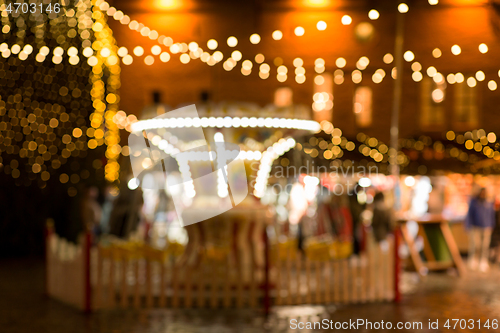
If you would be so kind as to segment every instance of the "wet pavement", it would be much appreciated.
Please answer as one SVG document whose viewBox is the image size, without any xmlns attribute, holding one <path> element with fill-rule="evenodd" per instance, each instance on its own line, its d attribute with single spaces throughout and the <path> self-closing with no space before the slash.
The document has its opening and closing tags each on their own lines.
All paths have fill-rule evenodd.
<svg viewBox="0 0 500 333">
<path fill-rule="evenodd" d="M 146 333 L 199 332 L 215 333 L 238 332 L 315 332 L 323 329 L 298 329 L 304 325 L 316 322 L 327 323 L 333 332 L 336 326 L 342 328 L 338 331 L 355 332 L 387 331 L 388 322 L 393 326 L 391 330 L 396 331 L 397 322 L 410 322 L 413 328 L 398 330 L 404 332 L 499 332 L 500 328 L 494 329 L 494 320 L 500 321 L 500 269 L 494 268 L 488 273 L 469 272 L 465 277 L 459 278 L 452 274 L 444 273 L 434 273 L 421 281 L 413 274 L 404 274 L 404 286 L 405 293 L 400 303 L 386 303 L 355 305 L 324 306 L 299 306 L 274 308 L 271 315 L 267 320 L 259 311 L 241 310 L 179 310 L 159 309 L 138 311 L 130 310 L 107 311 L 87 315 L 53 300 L 47 299 L 43 294 L 43 262 L 39 260 L 4 260 L 0 261 L 0 333 L 41 333 L 96 332 L 123 333 L 142 332 Z M 429 319 L 433 322 L 438 321 L 439 329 L 429 329 Z M 357 329 L 353 328 L 352 321 L 365 320 Z M 383 319 L 385 326 L 376 329 Z M 449 318 L 450 328 L 443 326 Z M 418 322 L 422 322 L 422 327 L 415 326 Z M 366 322 L 371 322 L 372 328 L 367 326 Z M 463 319 L 454 323 L 453 319 Z"/>
</svg>

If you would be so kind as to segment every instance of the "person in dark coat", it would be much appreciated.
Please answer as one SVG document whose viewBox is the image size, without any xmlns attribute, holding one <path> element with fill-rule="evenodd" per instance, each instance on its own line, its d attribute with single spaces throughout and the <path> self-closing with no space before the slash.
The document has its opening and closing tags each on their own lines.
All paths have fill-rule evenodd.
<svg viewBox="0 0 500 333">
<path fill-rule="evenodd" d="M 487 271 L 489 267 L 488 259 L 490 242 L 491 238 L 492 230 L 495 225 L 495 212 L 493 203 L 486 201 L 486 188 L 481 188 L 477 196 L 470 201 L 469 208 L 465 222 L 465 226 L 469 232 L 469 265 L 471 269 L 476 269 L 479 263 L 479 269 L 482 271 Z"/>
<path fill-rule="evenodd" d="M 490 246 L 490 257 L 492 262 L 497 264 L 500 263 L 500 210 L 499 206 L 500 202 L 497 201 L 495 204 L 495 225 L 492 231 Z"/>
<path fill-rule="evenodd" d="M 394 220 L 392 210 L 386 205 L 385 200 L 385 195 L 381 192 L 377 192 L 374 197 L 373 202 L 374 206 L 373 211 L 372 224 L 371 224 L 375 240 L 379 243 L 385 241 L 388 235 L 392 232 L 393 224 Z"/>
</svg>

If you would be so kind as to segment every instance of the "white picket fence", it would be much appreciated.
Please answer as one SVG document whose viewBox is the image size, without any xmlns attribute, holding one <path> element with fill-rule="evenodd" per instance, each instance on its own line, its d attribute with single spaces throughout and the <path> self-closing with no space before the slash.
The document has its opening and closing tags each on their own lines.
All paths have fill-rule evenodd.
<svg viewBox="0 0 500 333">
<path fill-rule="evenodd" d="M 247 237 L 249 260 L 239 260 L 240 256 L 227 254 L 234 251 L 221 251 L 222 255 L 201 255 L 197 261 L 184 261 L 176 251 L 160 251 L 147 246 L 133 246 L 89 247 L 90 240 L 79 245 L 70 244 L 53 233 L 49 233 L 47 245 L 47 291 L 50 296 L 87 311 L 98 309 L 167 307 L 174 308 L 249 308 L 268 307 L 272 305 L 354 303 L 393 301 L 396 297 L 395 250 L 394 241 L 391 237 L 385 250 L 373 241 L 369 241 L 362 255 L 341 259 L 314 260 L 294 248 L 280 254 L 280 247 L 260 246 Z"/>
<path fill-rule="evenodd" d="M 354 255 L 344 259 L 320 260 L 312 260 L 299 252 L 286 254 L 286 260 L 277 261 L 275 272 L 276 276 L 276 288 L 273 294 L 276 305 L 347 303 L 358 303 L 392 301 L 395 297 L 395 265 L 394 238 L 389 238 L 388 247 L 385 251 L 371 240 L 367 246 L 367 251 L 359 255 Z"/>
<path fill-rule="evenodd" d="M 50 296 L 60 301 L 78 308 L 85 311 L 90 311 L 90 289 L 88 264 L 92 250 L 88 241 L 90 237 L 84 237 L 83 241 L 78 245 L 67 241 L 63 238 L 58 237 L 53 231 L 52 228 L 48 228 L 46 239 L 46 293 Z"/>
</svg>

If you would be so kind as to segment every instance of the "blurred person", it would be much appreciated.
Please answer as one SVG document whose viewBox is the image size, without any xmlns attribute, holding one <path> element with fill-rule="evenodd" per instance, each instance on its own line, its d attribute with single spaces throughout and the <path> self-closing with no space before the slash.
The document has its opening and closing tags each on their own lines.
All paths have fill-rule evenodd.
<svg viewBox="0 0 500 333">
<path fill-rule="evenodd" d="M 142 208 L 144 201 L 143 202 L 142 190 L 138 188 L 134 190 L 130 190 L 127 186 L 122 186 L 120 193 L 114 202 L 114 206 L 111 212 L 109 221 L 110 225 L 110 234 L 114 235 L 123 239 L 128 239 L 132 232 L 137 229 L 142 219 Z"/>
<path fill-rule="evenodd" d="M 492 231 L 490 246 L 490 258 L 493 263 L 500 263 L 500 202 L 498 196 L 495 201 L 495 225 Z"/>
<path fill-rule="evenodd" d="M 385 201 L 385 195 L 381 192 L 377 192 L 373 199 L 373 213 L 371 227 L 372 225 L 373 235 L 375 240 L 381 247 L 384 251 L 388 247 L 387 238 L 391 233 L 393 228 L 394 220 L 393 213 L 390 207 L 388 207 Z"/>
<path fill-rule="evenodd" d="M 317 215 L 315 220 L 316 224 L 316 228 L 315 235 L 320 236 L 324 234 L 333 235 L 332 224 L 333 224 L 332 217 L 332 209 L 333 201 L 327 189 L 324 191 L 319 191 L 319 193 L 328 193 L 328 195 L 318 195 L 317 200 L 317 206 L 316 215 Z"/>
<path fill-rule="evenodd" d="M 489 267 L 488 260 L 489 249 L 491 238 L 492 230 L 495 225 L 495 213 L 493 203 L 486 201 L 486 188 L 481 188 L 478 193 L 470 202 L 468 211 L 465 222 L 465 226 L 469 232 L 469 267 L 474 270 L 479 266 L 480 271 L 487 271 Z"/>
<path fill-rule="evenodd" d="M 82 221 L 85 229 L 91 231 L 95 235 L 100 235 L 100 223 L 102 215 L 102 210 L 97 200 L 99 193 L 98 189 L 93 186 L 88 188 L 87 188 L 82 199 L 81 206 Z"/>
<path fill-rule="evenodd" d="M 357 197 L 355 194 L 349 195 L 349 207 L 351 212 L 353 225 L 353 250 L 355 254 L 359 254 L 362 250 L 363 229 L 362 218 L 362 214 L 365 209 L 365 204 L 360 203 L 357 198 Z"/>
<path fill-rule="evenodd" d="M 376 242 L 370 250 L 371 246 L 368 247 L 369 251 L 373 251 L 374 276 L 380 276 L 384 271 L 385 267 L 382 254 L 384 253 L 388 253 L 390 245 L 388 239 L 390 237 L 393 226 L 394 218 L 392 209 L 386 203 L 385 195 L 381 191 L 377 191 L 373 197 L 372 207 L 371 226 L 373 238 L 372 239 Z M 372 243 L 373 241 L 368 242 Z"/>
<path fill-rule="evenodd" d="M 326 211 L 328 215 L 329 227 L 329 233 L 332 234 L 342 242 L 347 242 L 352 241 L 353 231 L 353 222 L 351 212 L 349 208 L 349 204 L 347 195 L 332 195 L 326 204 Z"/>
<path fill-rule="evenodd" d="M 154 223 L 159 222 L 167 222 L 168 218 L 169 201 L 170 201 L 165 190 L 160 190 L 158 193 L 158 198 L 155 206 L 154 213 Z"/>
<path fill-rule="evenodd" d="M 100 225 L 101 233 L 105 234 L 109 233 L 110 227 L 110 218 L 118 190 L 110 186 L 105 187 L 104 202 L 102 208 L 102 212 L 101 221 Z"/>
</svg>

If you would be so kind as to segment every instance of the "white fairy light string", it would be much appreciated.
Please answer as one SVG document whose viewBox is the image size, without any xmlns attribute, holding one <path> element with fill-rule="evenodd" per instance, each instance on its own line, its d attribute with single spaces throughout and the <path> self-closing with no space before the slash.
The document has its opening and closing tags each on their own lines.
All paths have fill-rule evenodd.
<svg viewBox="0 0 500 333">
<path fill-rule="evenodd" d="M 157 40 L 161 44 L 170 47 L 170 51 L 174 54 L 182 52 L 180 59 L 183 64 L 189 63 L 191 59 L 199 59 L 211 66 L 221 61 L 223 57 L 221 52 L 218 54 L 211 55 L 207 52 L 203 52 L 196 42 L 186 43 L 174 43 L 172 38 L 161 35 L 155 30 L 151 29 L 143 24 L 136 21 L 131 21 L 130 17 L 114 7 L 111 7 L 107 1 L 101 1 L 100 6 L 101 10 L 105 11 L 109 16 L 123 24 L 128 25 L 130 29 L 140 32 L 143 36 L 153 40 Z M 242 58 L 241 52 L 235 50 L 232 54 L 224 63 L 224 69 L 228 71 L 232 70 Z M 242 65 L 241 72 L 244 76 L 250 75 L 253 63 L 249 60 L 245 60 Z M 158 54 L 152 53 L 159 56 L 160 51 L 162 55 L 159 59 L 163 62 L 168 62 L 171 58 L 167 52 L 162 52 L 159 45 L 153 47 L 159 49 Z M 305 70 L 298 69 L 299 73 L 296 73 L 296 81 L 299 85 L 305 82 Z M 369 20 L 376 20 L 380 17 L 380 13 L 375 9 L 371 9 L 368 13 Z M 265 65 L 259 73 L 259 76 L 263 79 L 269 78 L 269 71 Z M 260 35 L 254 33 L 250 37 L 251 44 L 258 44 L 261 40 Z M 218 45 L 217 40 L 212 39 L 207 42 L 208 49 L 215 50 Z M 230 36 L 227 41 L 230 47 L 234 47 L 239 43 L 235 36 Z M 348 15 L 344 15 L 341 20 L 342 25 L 348 25 L 352 23 L 352 18 Z M 284 34 L 279 30 L 275 30 L 272 35 L 274 40 L 280 40 Z M 132 64 L 131 58 L 126 49 L 123 51 L 125 59 L 124 64 Z M 402 13 L 408 12 L 408 6 L 404 3 L 399 3 L 398 10 Z M 319 21 L 316 28 L 321 31 L 326 29 L 327 25 L 325 21 Z M 284 82 L 287 78 L 286 73 L 282 73 L 278 72 L 277 78 L 279 82 Z M 304 28 L 298 26 L 295 30 L 295 35 L 300 36 L 304 35 Z M 144 59 L 146 64 L 151 65 L 155 62 L 153 56 L 148 56 Z M 373 82 L 378 83 L 382 82 L 383 76 L 377 74 L 373 76 Z M 428 3 L 435 6 L 438 2 L 438 0 L 431 1 Z M 257 64 L 262 64 L 264 60 L 260 61 L 255 59 Z M 196 45 L 194 49 L 191 49 L 191 45 Z M 261 53 L 256 56 L 261 56 L 266 59 Z M 234 56 L 235 51 L 238 55 Z M 186 53 L 189 49 L 189 55 Z"/>
</svg>

